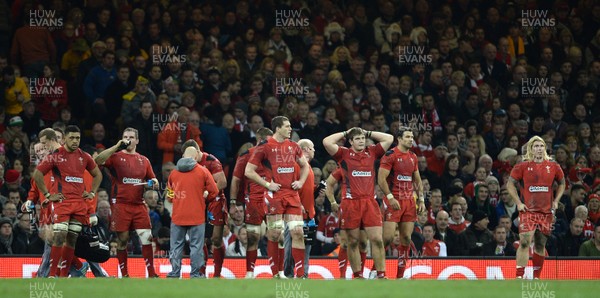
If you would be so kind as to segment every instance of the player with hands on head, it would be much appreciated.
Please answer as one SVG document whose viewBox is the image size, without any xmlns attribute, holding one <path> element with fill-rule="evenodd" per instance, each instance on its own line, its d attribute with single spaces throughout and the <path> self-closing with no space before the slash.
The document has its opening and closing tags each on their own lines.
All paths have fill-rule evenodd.
<svg viewBox="0 0 600 298">
<path fill-rule="evenodd" d="M 372 246 L 372 254 L 378 278 L 386 278 L 385 269 L 385 251 L 382 236 L 382 218 L 379 206 L 374 198 L 376 178 L 375 165 L 376 161 L 382 157 L 395 139 L 392 135 L 379 132 L 364 131 L 356 126 L 346 131 L 333 134 L 323 139 L 323 144 L 328 153 L 338 162 L 342 171 L 343 180 L 347 184 L 342 190 L 343 205 L 340 209 L 341 228 L 345 230 L 348 238 L 348 255 L 354 278 L 362 278 L 359 245 L 360 226 L 364 227 Z M 352 147 L 346 148 L 337 144 L 345 137 Z M 377 143 L 366 147 L 366 138 L 372 138 Z"/>
</svg>

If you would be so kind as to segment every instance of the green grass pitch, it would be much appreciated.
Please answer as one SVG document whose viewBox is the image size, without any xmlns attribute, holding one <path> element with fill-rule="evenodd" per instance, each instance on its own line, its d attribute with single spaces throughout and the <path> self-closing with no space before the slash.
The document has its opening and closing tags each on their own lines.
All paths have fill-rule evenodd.
<svg viewBox="0 0 600 298">
<path fill-rule="evenodd" d="M 600 297 L 600 281 L 518 281 L 514 280 L 494 281 L 481 280 L 477 281 L 455 280 L 446 281 L 430 280 L 227 280 L 202 279 L 187 280 L 158 279 L 111 279 L 0 279 L 0 297 L 13 298 L 27 297 L 32 298 L 91 298 L 100 297 L 105 298 L 128 297 L 136 298 L 159 297 L 214 297 L 223 298 L 262 297 L 285 298 L 313 298 L 320 297 L 335 298 L 358 297 L 405 297 L 418 298 L 441 297 L 447 298 L 454 297 L 497 297 L 508 298 L 512 297 L 531 298 L 592 297 Z"/>
</svg>

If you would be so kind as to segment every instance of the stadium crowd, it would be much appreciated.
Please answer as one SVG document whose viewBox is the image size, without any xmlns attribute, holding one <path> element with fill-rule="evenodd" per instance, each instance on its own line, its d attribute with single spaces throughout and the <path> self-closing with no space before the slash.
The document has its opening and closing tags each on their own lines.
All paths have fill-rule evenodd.
<svg viewBox="0 0 600 298">
<path fill-rule="evenodd" d="M 217 1 L 84 1 L 0 0 L 0 8 L 0 196 L 0 254 L 43 254 L 44 246 L 30 213 L 22 211 L 39 161 L 35 145 L 40 143 L 38 133 L 47 126 L 64 130 L 67 125 L 77 125 L 82 130 L 81 148 L 94 158 L 117 143 L 128 126 L 139 131 L 137 152 L 147 157 L 161 188 L 143 193 L 152 225 L 154 256 L 167 256 L 173 207 L 164 194 L 169 176 L 184 153 L 181 144 L 193 139 L 201 149 L 221 162 L 227 181 L 231 181 L 238 156 L 257 143 L 257 132 L 279 114 L 288 117 L 293 128 L 291 140 L 309 139 L 314 145 L 314 157 L 310 162 L 314 176 L 314 218 L 317 226 L 310 255 L 337 257 L 340 247 L 338 212 L 327 199 L 323 185 L 339 166 L 322 145 L 325 137 L 355 127 L 396 136 L 401 127 L 409 127 L 415 136 L 411 150 L 417 156 L 427 211 L 418 214 L 411 237 L 414 256 L 444 256 L 422 248 L 441 242 L 446 256 L 514 256 L 518 245 L 518 211 L 505 186 L 512 169 L 521 159 L 522 146 L 535 134 L 546 142 L 548 153 L 564 171 L 567 188 L 556 213 L 554 226 L 546 247 L 548 256 L 600 256 L 600 103 L 597 99 L 600 85 L 600 3 L 596 1 L 572 1 L 379 0 L 375 6 L 367 1 L 269 1 L 265 0 Z M 249 232 L 244 224 L 243 199 L 229 198 L 229 182 L 225 190 L 229 222 L 222 229 L 225 256 L 246 256 Z M 118 237 L 111 230 L 111 175 L 105 175 L 96 195 L 98 226 L 111 241 L 111 252 L 117 256 Z M 126 248 L 130 254 L 142 254 L 142 243 L 134 232 Z M 399 230 L 386 250 L 387 257 L 397 257 L 401 239 Z M 258 255 L 267 256 L 267 236 L 258 241 Z M 418 63 L 402 62 L 408 55 L 419 55 L 427 61 Z M 378 186 L 376 196 L 380 205 L 385 196 Z M 549 13 L 532 18 L 532 11 Z"/>
</svg>

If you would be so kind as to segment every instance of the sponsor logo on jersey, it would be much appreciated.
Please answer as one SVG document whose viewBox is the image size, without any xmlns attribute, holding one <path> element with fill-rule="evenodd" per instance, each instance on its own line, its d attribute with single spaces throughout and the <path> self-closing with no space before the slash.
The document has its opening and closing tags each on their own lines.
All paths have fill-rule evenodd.
<svg viewBox="0 0 600 298">
<path fill-rule="evenodd" d="M 370 171 L 363 171 L 353 170 L 352 172 L 352 176 L 355 177 L 370 177 L 372 176 L 372 172 Z"/>
<path fill-rule="evenodd" d="M 279 174 L 283 174 L 292 173 L 295 171 L 294 167 L 281 167 L 277 168 L 277 170 L 278 175 Z"/>
<path fill-rule="evenodd" d="M 402 175 L 398 175 L 397 178 L 397 180 L 401 181 L 405 181 L 409 182 L 412 181 L 412 177 L 410 176 Z"/>
<path fill-rule="evenodd" d="M 65 179 L 66 182 L 73 183 L 83 183 L 83 178 L 70 176 L 66 176 Z"/>
<path fill-rule="evenodd" d="M 545 186 L 530 186 L 529 188 L 529 192 L 548 192 L 549 190 L 549 188 Z"/>
<path fill-rule="evenodd" d="M 143 182 L 142 179 L 134 178 L 132 178 L 124 177 L 122 181 L 123 184 L 138 184 Z"/>
</svg>

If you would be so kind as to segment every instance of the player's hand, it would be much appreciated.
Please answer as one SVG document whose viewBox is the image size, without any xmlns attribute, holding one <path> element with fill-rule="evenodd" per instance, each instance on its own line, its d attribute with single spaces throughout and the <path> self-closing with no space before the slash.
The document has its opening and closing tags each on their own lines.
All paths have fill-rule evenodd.
<svg viewBox="0 0 600 298">
<path fill-rule="evenodd" d="M 153 181 L 152 189 L 155 190 L 159 190 L 160 185 L 159 184 L 159 180 L 158 182 L 157 178 L 152 178 L 151 181 Z"/>
<path fill-rule="evenodd" d="M 61 202 L 65 199 L 62 193 L 54 193 L 56 194 L 51 194 L 47 201 L 56 202 Z"/>
<path fill-rule="evenodd" d="M 209 192 L 205 190 L 203 193 L 204 200 L 205 199 L 208 197 L 209 193 Z"/>
<path fill-rule="evenodd" d="M 35 204 L 31 200 L 27 200 L 24 204 L 21 205 L 21 209 L 22 213 L 30 213 L 31 211 L 31 210 L 35 208 Z"/>
<path fill-rule="evenodd" d="M 90 215 L 89 221 L 91 226 L 96 226 L 98 222 L 98 218 L 96 214 L 91 214 L 93 215 Z"/>
<path fill-rule="evenodd" d="M 336 202 L 332 203 L 331 202 L 331 207 L 332 211 L 337 212 L 339 212 L 339 204 Z"/>
<path fill-rule="evenodd" d="M 277 183 L 271 182 L 269 185 L 268 190 L 272 191 L 273 192 L 277 192 L 281 187 L 281 185 Z M 292 184 L 293 186 L 293 183 Z"/>
<path fill-rule="evenodd" d="M 426 209 L 424 201 L 418 200 L 417 203 L 418 207 L 417 212 L 417 214 L 420 214 L 426 211 Z"/>
<path fill-rule="evenodd" d="M 553 201 L 552 206 L 552 210 L 554 210 L 554 211 L 558 210 L 558 202 L 554 201 Z"/>
<path fill-rule="evenodd" d="M 301 189 L 303 185 L 304 184 L 299 181 L 294 181 L 293 183 L 292 181 L 291 187 L 292 185 L 292 189 L 297 190 Z"/>
<path fill-rule="evenodd" d="M 394 198 L 390 199 L 389 200 L 390 205 L 394 210 L 398 210 L 402 209 L 400 207 L 399 201 Z"/>
<path fill-rule="evenodd" d="M 84 191 L 82 195 L 83 198 L 86 199 L 90 200 L 94 198 L 95 194 L 94 196 L 91 192 Z"/>
<path fill-rule="evenodd" d="M 521 203 L 518 203 L 517 208 L 519 212 L 525 211 L 529 210 L 528 209 L 525 204 Z"/>
</svg>

